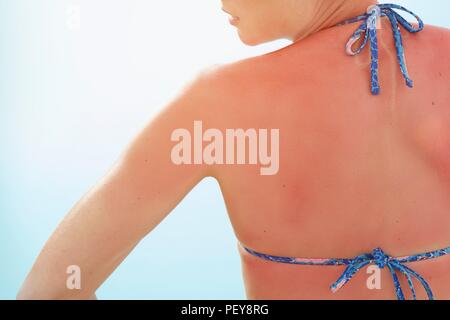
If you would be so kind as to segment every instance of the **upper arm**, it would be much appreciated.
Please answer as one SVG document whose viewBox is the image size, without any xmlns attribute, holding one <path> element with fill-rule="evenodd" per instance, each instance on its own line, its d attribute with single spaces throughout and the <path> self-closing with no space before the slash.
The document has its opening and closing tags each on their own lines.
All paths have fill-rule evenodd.
<svg viewBox="0 0 450 320">
<path fill-rule="evenodd" d="M 180 128 L 191 130 L 194 120 L 210 119 L 214 114 L 211 86 L 215 71 L 210 71 L 202 73 L 183 90 L 176 98 L 145 126 L 128 147 L 114 166 L 74 207 L 66 216 L 48 241 L 37 259 L 17 298 L 89 298 L 141 239 L 164 219 L 164 218 L 200 180 L 211 174 L 211 167 L 201 164 L 177 165 L 172 162 L 171 151 L 176 143 L 170 140 L 173 130 Z M 66 289 L 67 267 L 73 265 L 79 266 L 81 273 L 81 290 L 70 290 Z"/>
</svg>

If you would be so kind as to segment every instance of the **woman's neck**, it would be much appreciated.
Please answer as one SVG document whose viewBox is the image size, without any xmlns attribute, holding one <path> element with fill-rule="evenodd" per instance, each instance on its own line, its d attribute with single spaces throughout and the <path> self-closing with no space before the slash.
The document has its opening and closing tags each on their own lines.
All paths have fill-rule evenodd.
<svg viewBox="0 0 450 320">
<path fill-rule="evenodd" d="M 313 20 L 307 27 L 297 33 L 291 40 L 295 42 L 305 38 L 317 32 L 334 26 L 341 22 L 359 15 L 366 13 L 368 6 L 380 3 L 376 0 L 346 0 L 338 1 L 332 0 L 334 1 L 327 1 L 327 5 L 318 6 L 317 11 Z"/>
</svg>

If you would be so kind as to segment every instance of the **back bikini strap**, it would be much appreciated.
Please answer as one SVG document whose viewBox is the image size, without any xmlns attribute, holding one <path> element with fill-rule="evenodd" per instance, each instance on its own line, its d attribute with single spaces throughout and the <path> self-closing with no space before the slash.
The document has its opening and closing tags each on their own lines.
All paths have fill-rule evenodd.
<svg viewBox="0 0 450 320">
<path fill-rule="evenodd" d="M 430 287 L 423 277 L 413 270 L 403 264 L 436 258 L 450 254 L 450 247 L 443 249 L 420 254 L 395 258 L 385 254 L 382 249 L 376 248 L 370 253 L 363 254 L 351 259 L 313 259 L 286 257 L 275 256 L 257 252 L 246 247 L 240 244 L 248 253 L 259 258 L 275 262 L 303 265 L 330 266 L 343 265 L 347 266 L 341 276 L 330 286 L 333 293 L 337 291 L 350 281 L 357 272 L 364 267 L 370 264 L 375 264 L 381 269 L 387 267 L 391 274 L 395 286 L 396 294 L 398 300 L 406 300 L 398 278 L 396 271 L 401 272 L 406 278 L 414 299 L 416 301 L 416 293 L 413 282 L 413 278 L 417 279 L 424 288 L 430 300 L 434 300 L 434 296 Z"/>
<path fill-rule="evenodd" d="M 417 15 L 403 7 L 395 4 L 377 4 L 369 7 L 366 14 L 350 19 L 338 24 L 337 26 L 363 21 L 360 26 L 350 38 L 346 46 L 346 50 L 347 54 L 354 56 L 360 53 L 370 40 L 371 60 L 371 91 L 373 95 L 379 95 L 380 89 L 378 74 L 379 59 L 378 51 L 377 28 L 379 25 L 381 16 L 387 16 L 391 24 L 397 53 L 397 57 L 402 74 L 408 87 L 413 88 L 413 82 L 409 77 L 406 65 L 401 32 L 398 24 L 402 25 L 409 33 L 417 33 L 424 29 L 424 23 Z M 418 22 L 418 28 L 415 28 L 393 9 L 404 11 L 414 16 Z M 365 36 L 362 44 L 354 51 L 352 47 L 361 37 L 364 32 Z"/>
</svg>

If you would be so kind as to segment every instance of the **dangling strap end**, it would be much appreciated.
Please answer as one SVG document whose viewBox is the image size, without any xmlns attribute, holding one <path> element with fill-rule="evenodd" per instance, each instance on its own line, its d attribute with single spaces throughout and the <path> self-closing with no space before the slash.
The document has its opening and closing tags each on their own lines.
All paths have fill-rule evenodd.
<svg viewBox="0 0 450 320">
<path fill-rule="evenodd" d="M 379 95 L 380 93 L 380 87 L 378 86 L 374 87 L 373 86 L 371 91 L 373 95 Z"/>
<path fill-rule="evenodd" d="M 344 279 L 340 280 L 339 280 L 331 285 L 330 288 L 330 289 L 333 294 L 335 293 L 346 284 L 346 280 Z"/>
<path fill-rule="evenodd" d="M 414 83 L 413 80 L 409 79 L 406 80 L 406 84 L 409 88 L 413 88 L 414 87 Z"/>
</svg>

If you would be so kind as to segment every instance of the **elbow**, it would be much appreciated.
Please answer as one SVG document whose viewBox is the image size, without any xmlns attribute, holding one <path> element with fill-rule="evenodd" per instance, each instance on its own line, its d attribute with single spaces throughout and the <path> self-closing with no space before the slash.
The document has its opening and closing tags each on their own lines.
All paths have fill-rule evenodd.
<svg viewBox="0 0 450 320">
<path fill-rule="evenodd" d="M 38 294 L 34 294 L 29 290 L 28 290 L 22 286 L 16 295 L 16 300 L 39 300 L 42 298 L 37 295 Z"/>
<path fill-rule="evenodd" d="M 16 300 L 48 300 L 59 299 L 56 297 L 52 297 L 45 292 L 41 290 L 37 290 L 29 287 L 30 286 L 23 285 L 20 289 L 16 295 Z"/>
<path fill-rule="evenodd" d="M 16 295 L 16 300 L 97 300 L 96 293 L 88 294 L 69 294 L 71 295 L 60 293 L 50 294 L 49 292 L 45 292 L 40 290 L 34 290 L 24 287 L 22 287 Z"/>
</svg>

